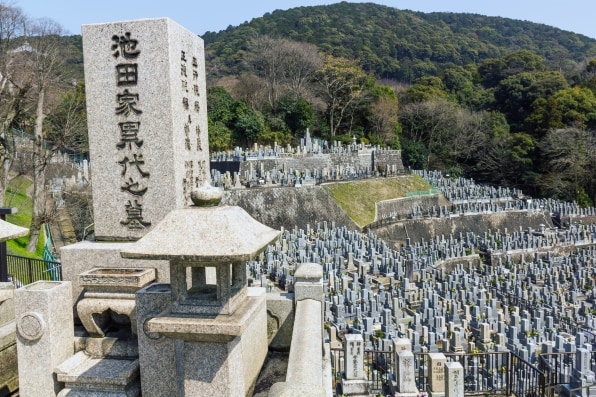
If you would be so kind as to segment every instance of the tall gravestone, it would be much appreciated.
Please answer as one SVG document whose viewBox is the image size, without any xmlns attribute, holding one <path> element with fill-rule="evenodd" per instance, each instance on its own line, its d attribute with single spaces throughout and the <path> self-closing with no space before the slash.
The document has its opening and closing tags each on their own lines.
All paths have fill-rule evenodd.
<svg viewBox="0 0 596 397">
<path fill-rule="evenodd" d="M 170 211 L 190 204 L 190 191 L 209 179 L 209 170 L 206 99 L 203 40 L 167 18 L 82 26 L 85 72 L 90 154 L 93 168 L 91 177 L 96 240 L 138 240 Z"/>
<path fill-rule="evenodd" d="M 417 397 L 419 396 L 417 387 L 415 381 L 415 377 L 414 354 L 408 350 L 403 350 L 397 354 L 397 377 L 396 375 L 398 394 L 401 397 Z"/>
<path fill-rule="evenodd" d="M 444 364 L 445 372 L 445 397 L 464 397 L 464 373 L 462 365 L 458 362 L 447 362 Z"/>
<path fill-rule="evenodd" d="M 345 337 L 344 357 L 345 363 L 345 379 L 342 380 L 342 395 L 349 396 L 369 396 L 368 383 L 364 369 L 364 342 L 361 334 L 346 334 Z"/>
<path fill-rule="evenodd" d="M 446 362 L 446 356 L 441 353 L 428 353 L 429 365 L 430 372 L 429 381 L 429 387 L 430 385 L 429 397 L 445 397 L 445 387 L 444 366 Z"/>
<path fill-rule="evenodd" d="M 201 38 L 167 18 L 86 25 L 82 26 L 90 154 L 96 243 L 84 242 L 65 247 L 61 251 L 64 279 L 72 281 L 74 301 L 81 297 L 81 289 L 77 279 L 79 274 L 95 267 L 156 267 L 158 282 L 169 282 L 169 272 L 166 260 L 149 263 L 120 258 L 119 253 L 127 244 L 144 236 L 171 211 L 190 205 L 190 192 L 209 180 L 207 116 L 203 42 Z"/>
</svg>

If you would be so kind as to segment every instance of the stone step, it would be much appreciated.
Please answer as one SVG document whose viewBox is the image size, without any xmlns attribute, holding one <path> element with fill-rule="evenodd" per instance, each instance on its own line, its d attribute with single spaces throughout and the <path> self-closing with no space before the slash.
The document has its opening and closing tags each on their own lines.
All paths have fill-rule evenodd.
<svg viewBox="0 0 596 397">
<path fill-rule="evenodd" d="M 139 364 L 138 359 L 132 360 L 108 358 L 92 358 L 83 352 L 79 352 L 58 366 L 55 371 L 59 382 L 65 382 L 65 387 L 57 396 L 62 397 L 75 395 L 80 396 L 125 397 L 140 397 Z"/>
</svg>

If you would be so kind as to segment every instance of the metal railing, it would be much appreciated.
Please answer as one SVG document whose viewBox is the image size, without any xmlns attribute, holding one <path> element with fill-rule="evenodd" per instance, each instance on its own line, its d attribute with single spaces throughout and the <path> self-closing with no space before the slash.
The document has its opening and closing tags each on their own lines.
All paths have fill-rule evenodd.
<svg viewBox="0 0 596 397">
<path fill-rule="evenodd" d="M 544 371 L 511 351 L 499 352 L 459 353 L 443 353 L 449 362 L 459 362 L 464 370 L 464 387 L 466 396 L 480 395 L 533 396 L 547 396 L 547 390 L 553 390 L 547 387 L 547 382 L 550 378 Z M 390 351 L 365 350 L 364 355 L 364 372 L 369 383 L 369 394 L 381 394 L 385 396 L 393 395 L 392 383 L 396 381 L 395 353 Z M 430 392 L 430 361 L 427 353 L 416 352 L 414 356 L 416 385 L 420 392 Z M 344 351 L 339 347 L 332 350 L 332 362 L 335 382 L 340 383 L 344 374 Z"/>
<path fill-rule="evenodd" d="M 369 350 L 364 350 L 364 372 L 369 383 L 369 390 L 370 394 L 380 394 L 387 395 L 389 391 L 388 383 L 393 379 L 394 369 L 394 353 L 391 351 Z M 337 392 L 337 384 L 340 383 L 345 371 L 344 365 L 345 355 L 343 348 L 331 348 L 331 354 L 332 368 L 334 376 L 334 391 Z"/>
<path fill-rule="evenodd" d="M 62 279 L 61 262 L 43 260 L 12 255 L 7 255 L 8 276 L 17 287 L 27 285 L 40 280 L 61 281 Z"/>
<path fill-rule="evenodd" d="M 544 373 L 546 378 L 546 382 L 554 391 L 556 386 L 570 384 L 572 381 L 573 369 L 576 368 L 576 355 L 572 352 L 557 352 L 553 353 L 543 353 L 538 357 L 539 367 Z M 596 351 L 590 351 L 590 368 L 593 372 L 596 368 Z M 591 393 L 596 389 L 596 385 L 588 386 Z"/>
</svg>

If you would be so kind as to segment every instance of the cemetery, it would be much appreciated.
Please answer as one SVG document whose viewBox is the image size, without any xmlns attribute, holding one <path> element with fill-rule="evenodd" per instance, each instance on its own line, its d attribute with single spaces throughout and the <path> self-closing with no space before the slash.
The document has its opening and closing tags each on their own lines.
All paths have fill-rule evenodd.
<svg viewBox="0 0 596 397">
<path fill-rule="evenodd" d="M 437 172 L 404 170 L 400 152 L 356 143 L 345 146 L 312 139 L 307 131 L 299 147 L 238 149 L 233 153 L 208 153 L 203 40 L 167 18 L 83 25 L 83 37 L 91 160 L 76 179 L 92 183 L 96 240 L 75 243 L 61 248 L 62 280 L 42 280 L 17 288 L 9 281 L 0 285 L 0 397 L 17 390 L 22 397 L 51 396 L 380 396 L 596 396 L 596 277 L 596 209 L 550 199 L 534 199 L 515 189 L 478 185 L 471 179 L 449 177 Z M 404 178 L 416 173 L 434 188 L 421 196 L 377 202 L 374 222 L 358 226 L 320 189 L 320 185 L 371 178 Z M 264 383 L 262 376 L 273 352 L 282 352 L 284 372 Z M 0 243 L 28 233 L 0 220 Z"/>
</svg>

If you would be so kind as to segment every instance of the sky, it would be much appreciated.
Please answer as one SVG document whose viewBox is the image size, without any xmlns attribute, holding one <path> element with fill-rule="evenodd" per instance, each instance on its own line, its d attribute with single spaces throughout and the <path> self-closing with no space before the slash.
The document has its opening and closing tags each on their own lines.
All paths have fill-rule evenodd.
<svg viewBox="0 0 596 397">
<path fill-rule="evenodd" d="M 21 8 L 28 17 L 35 18 L 49 18 L 57 22 L 71 34 L 80 34 L 82 24 L 123 21 L 133 19 L 168 17 L 197 35 L 210 31 L 216 32 L 251 20 L 278 9 L 284 10 L 297 7 L 332 4 L 339 1 L 309 0 L 252 0 L 52 0 L 0 0 Z M 497 16 L 545 24 L 588 36 L 596 39 L 596 2 L 591 0 L 403 0 L 376 0 L 370 1 L 400 9 L 427 12 L 464 12 L 492 16 Z"/>
</svg>

